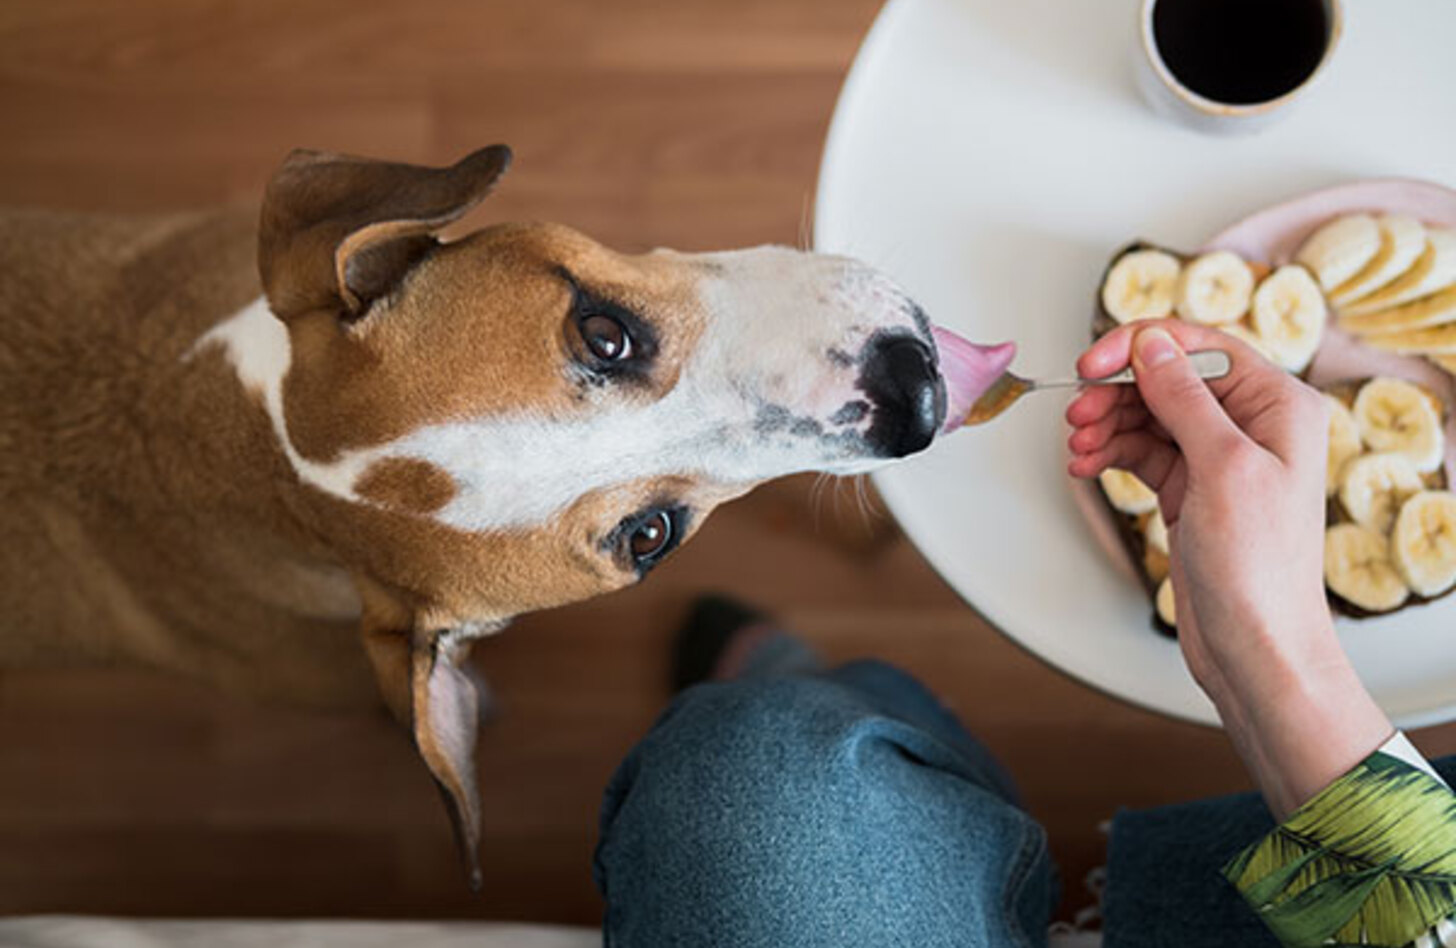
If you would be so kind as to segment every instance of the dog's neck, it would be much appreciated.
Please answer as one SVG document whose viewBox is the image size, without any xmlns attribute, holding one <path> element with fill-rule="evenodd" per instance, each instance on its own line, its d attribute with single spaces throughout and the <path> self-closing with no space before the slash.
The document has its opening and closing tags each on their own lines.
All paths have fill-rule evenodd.
<svg viewBox="0 0 1456 948">
<path fill-rule="evenodd" d="M 313 491 L 349 506 L 357 517 L 390 516 L 370 499 L 358 495 L 355 488 L 366 467 L 377 459 L 371 451 L 346 451 L 326 462 L 303 456 L 291 436 L 283 396 L 293 358 L 291 338 L 286 326 L 275 315 L 261 295 L 214 325 L 182 357 L 187 363 L 222 357 L 237 384 L 266 419 L 272 442 L 270 451 L 275 477 L 280 459 L 292 470 L 276 480 L 272 491 L 281 507 L 282 517 L 295 529 L 311 532 L 320 526 L 316 509 L 307 509 L 300 501 L 300 492 Z M 510 622 L 510 615 L 487 617 L 432 616 L 428 607 L 417 616 L 401 612 L 398 600 L 384 608 L 389 614 L 386 625 L 407 628 L 421 622 L 435 631 L 445 631 L 462 642 L 492 634 Z M 372 586 L 379 596 L 393 596 L 375 581 L 355 573 L 354 581 Z M 331 541 L 319 539 L 332 553 L 336 548 Z M 439 630 L 430 625 L 438 619 Z"/>
<path fill-rule="evenodd" d="M 352 484 L 359 473 L 348 466 L 315 463 L 300 455 L 289 437 L 283 405 L 283 384 L 291 363 L 291 344 L 286 327 L 272 313 L 265 298 L 259 296 L 234 314 L 221 321 L 200 337 L 184 358 L 191 360 L 212 347 L 220 348 L 245 391 L 260 403 L 267 416 L 274 436 L 276 450 L 283 455 L 299 479 L 344 499 L 352 499 Z"/>
<path fill-rule="evenodd" d="M 0 479 L 0 494 L 12 498 L 0 518 L 10 549 L 0 560 L 0 582 L 12 595 L 0 643 L 0 663 L 25 664 L 93 658 L 138 660 L 195 674 L 200 668 L 219 683 L 253 691 L 352 701 L 336 682 L 348 678 L 336 657 L 357 664 L 358 596 L 327 545 L 296 511 L 300 491 L 266 417 L 219 346 L 188 356 L 197 340 L 259 293 L 251 212 L 128 219 L 29 213 L 0 216 L 7 270 L 16 283 L 4 315 L 12 331 L 0 340 L 0 393 L 6 405 L 32 407 L 0 414 L 0 442 L 11 446 Z M 32 582 L 36 576 L 67 576 L 67 582 Z"/>
</svg>

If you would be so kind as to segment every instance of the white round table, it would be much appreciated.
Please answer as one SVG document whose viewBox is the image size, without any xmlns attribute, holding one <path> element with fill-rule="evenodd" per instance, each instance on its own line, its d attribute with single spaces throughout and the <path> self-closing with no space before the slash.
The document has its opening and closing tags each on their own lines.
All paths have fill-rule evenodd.
<svg viewBox="0 0 1456 948">
<path fill-rule="evenodd" d="M 1137 0 L 892 0 L 880 14 L 846 80 L 825 149 L 816 204 L 816 249 L 858 256 L 893 275 L 939 322 L 979 342 L 1018 341 L 1017 371 L 1027 375 L 1065 375 L 1087 341 L 1093 294 L 1111 252 L 1135 236 L 1190 250 L 1240 217 L 1301 192 L 1367 176 L 1407 176 L 1456 185 L 1456 4 L 1448 0 L 1346 0 L 1347 30 L 1328 71 L 1281 123 L 1255 136 L 1226 138 L 1203 135 L 1155 115 L 1134 90 Z M 1061 669 L 1115 696 L 1185 719 L 1215 723 L 1213 710 L 1187 674 L 1174 643 L 1151 631 L 1147 597 L 1129 574 L 1097 545 L 1064 477 L 1064 397 L 1036 394 L 988 427 L 956 435 L 925 454 L 877 474 L 877 486 L 908 534 L 952 587 L 1007 635 Z M 1378 620 L 1339 622 L 1340 635 L 1375 698 L 1404 727 L 1456 719 L 1456 601 L 1455 597 Z"/>
</svg>

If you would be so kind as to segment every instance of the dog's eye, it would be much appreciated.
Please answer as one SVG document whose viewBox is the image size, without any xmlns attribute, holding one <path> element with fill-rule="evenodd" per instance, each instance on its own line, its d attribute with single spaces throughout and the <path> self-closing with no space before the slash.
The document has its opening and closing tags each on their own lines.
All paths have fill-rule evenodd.
<svg viewBox="0 0 1456 948">
<path fill-rule="evenodd" d="M 584 342 L 593 355 L 605 362 L 621 361 L 630 357 L 632 348 L 631 338 L 620 321 L 610 316 L 601 314 L 590 314 L 580 321 L 580 331 Z"/>
<path fill-rule="evenodd" d="M 623 567 L 635 570 L 641 577 L 677 547 L 686 534 L 689 515 L 687 507 L 670 503 L 655 505 L 625 519 L 611 532 L 603 549 L 615 557 Z"/>
<path fill-rule="evenodd" d="M 628 544 L 633 559 L 637 564 L 649 563 L 663 555 L 672 545 L 675 533 L 673 520 L 669 511 L 656 511 L 638 524 L 629 537 Z"/>
</svg>

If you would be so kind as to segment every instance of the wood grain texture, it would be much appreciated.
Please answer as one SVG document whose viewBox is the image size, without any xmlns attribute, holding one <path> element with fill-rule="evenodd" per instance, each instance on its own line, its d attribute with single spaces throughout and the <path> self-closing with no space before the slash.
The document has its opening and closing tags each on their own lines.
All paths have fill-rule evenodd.
<svg viewBox="0 0 1456 948">
<path fill-rule="evenodd" d="M 477 650 L 501 709 L 480 743 L 485 812 L 484 893 L 465 891 L 440 803 L 412 749 L 384 715 L 345 716 L 247 704 L 171 679 L 125 670 L 72 670 L 0 676 L 0 912 L 109 912 L 126 914 L 514 918 L 593 923 L 601 910 L 589 877 L 599 791 L 619 758 L 650 724 L 666 697 L 666 643 L 688 602 L 701 589 L 728 590 L 770 607 L 834 658 L 881 655 L 917 672 L 962 715 L 1018 775 L 1032 811 L 1047 824 L 1074 905 L 1083 873 L 1103 859 L 1097 824 L 1116 810 L 1245 788 L 1246 779 L 1220 733 L 1155 717 L 1099 695 L 1048 669 L 1008 642 L 958 600 L 884 517 L 863 517 L 845 484 L 815 499 L 808 478 L 774 484 L 716 514 L 696 540 L 639 588 L 580 606 L 529 617 Z M 290 147 L 305 146 L 440 163 L 487 142 L 510 142 L 518 163 L 476 219 L 552 219 L 628 250 L 663 245 L 700 249 L 799 239 L 837 86 L 877 8 L 876 0 L 612 0 L 419 0 L 406 4 L 367 0 L 10 0 L 0 7 L 0 203 L 141 211 L 256 200 L 267 174 Z M 1456 752 L 1456 727 L 1416 735 L 1427 752 Z"/>
</svg>

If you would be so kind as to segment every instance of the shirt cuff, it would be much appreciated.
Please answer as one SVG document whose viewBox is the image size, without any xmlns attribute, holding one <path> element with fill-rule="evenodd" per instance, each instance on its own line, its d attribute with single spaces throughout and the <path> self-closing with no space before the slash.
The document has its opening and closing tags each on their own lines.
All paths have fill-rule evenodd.
<svg viewBox="0 0 1456 948">
<path fill-rule="evenodd" d="M 1271 833 L 1240 854 L 1223 871 L 1284 946 L 1296 948 L 1334 943 L 1405 948 L 1456 912 L 1456 796 L 1401 734 L 1397 736 L 1311 799 Z"/>
</svg>

